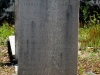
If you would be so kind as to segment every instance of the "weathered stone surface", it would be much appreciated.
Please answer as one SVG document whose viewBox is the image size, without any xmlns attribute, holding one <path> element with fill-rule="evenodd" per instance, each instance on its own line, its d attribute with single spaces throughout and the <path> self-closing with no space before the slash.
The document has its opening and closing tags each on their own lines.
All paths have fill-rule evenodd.
<svg viewBox="0 0 100 75">
<path fill-rule="evenodd" d="M 16 44 L 18 51 L 18 75 L 77 75 L 77 63 L 78 37 L 78 6 L 79 1 L 77 0 L 19 0 L 18 5 L 17 2 L 15 3 L 16 9 Z"/>
</svg>

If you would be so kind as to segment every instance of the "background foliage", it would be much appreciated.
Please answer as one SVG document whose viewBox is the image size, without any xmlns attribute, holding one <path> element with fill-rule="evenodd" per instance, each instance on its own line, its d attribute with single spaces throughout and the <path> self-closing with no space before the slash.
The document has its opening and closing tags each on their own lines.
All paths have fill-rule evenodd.
<svg viewBox="0 0 100 75">
<path fill-rule="evenodd" d="M 14 0 L 0 0 L 0 25 L 2 25 L 2 22 L 7 21 L 9 23 L 14 24 Z"/>
</svg>

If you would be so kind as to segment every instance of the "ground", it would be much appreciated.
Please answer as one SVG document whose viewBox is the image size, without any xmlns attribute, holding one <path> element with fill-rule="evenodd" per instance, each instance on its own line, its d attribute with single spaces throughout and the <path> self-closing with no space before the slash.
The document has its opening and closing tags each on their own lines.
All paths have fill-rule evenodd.
<svg viewBox="0 0 100 75">
<path fill-rule="evenodd" d="M 93 49 L 89 49 L 85 50 L 82 50 L 78 51 L 78 75 L 94 75 L 97 74 L 95 75 L 100 75 L 100 50 L 98 50 L 94 52 Z M 94 73 L 94 74 L 85 74 L 89 72 Z"/>
<path fill-rule="evenodd" d="M 100 51 L 99 50 L 95 52 L 92 51 L 92 49 L 88 50 L 79 50 L 78 53 L 78 75 L 92 75 L 97 74 L 95 75 L 100 75 Z M 14 64 L 12 63 L 10 63 L 9 58 L 9 56 L 7 52 L 7 47 L 5 46 L 0 46 L 0 75 L 11 75 L 15 73 L 15 71 Z M 85 74 L 88 73 L 90 74 Z"/>
<path fill-rule="evenodd" d="M 7 52 L 7 47 L 5 46 L 0 46 L 0 75 L 11 75 L 15 73 L 15 71 L 13 63 L 10 63 L 9 58 L 9 56 Z"/>
</svg>

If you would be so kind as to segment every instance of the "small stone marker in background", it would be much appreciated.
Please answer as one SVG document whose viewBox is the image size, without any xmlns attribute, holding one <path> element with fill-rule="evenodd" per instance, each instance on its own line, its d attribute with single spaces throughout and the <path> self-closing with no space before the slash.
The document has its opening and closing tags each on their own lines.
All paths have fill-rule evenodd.
<svg viewBox="0 0 100 75">
<path fill-rule="evenodd" d="M 10 46 L 11 44 L 12 55 L 15 55 L 15 36 L 9 36 Z"/>
<path fill-rule="evenodd" d="M 9 52 L 10 61 L 16 60 L 15 59 L 15 36 L 9 36 L 7 43 L 8 47 L 8 54 Z"/>
<path fill-rule="evenodd" d="M 16 37 L 16 44 L 18 55 L 18 75 L 77 75 L 77 62 L 78 44 L 78 10 L 79 0 L 15 0 L 15 6 L 16 12 L 15 10 L 16 18 L 16 23 L 15 27 Z"/>
</svg>

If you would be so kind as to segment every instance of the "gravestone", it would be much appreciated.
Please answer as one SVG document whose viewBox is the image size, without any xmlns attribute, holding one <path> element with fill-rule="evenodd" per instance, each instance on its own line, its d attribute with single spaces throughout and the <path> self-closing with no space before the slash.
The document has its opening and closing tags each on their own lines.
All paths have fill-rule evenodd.
<svg viewBox="0 0 100 75">
<path fill-rule="evenodd" d="M 10 59 L 10 60 L 12 63 L 15 59 L 15 36 L 9 36 L 7 43 L 8 48 L 8 52 Z"/>
<path fill-rule="evenodd" d="M 9 36 L 9 40 L 11 49 L 12 55 L 15 56 L 15 36 Z"/>
<path fill-rule="evenodd" d="M 78 11 L 79 1 L 77 0 L 15 0 L 16 22 L 15 30 L 16 30 L 16 52 L 18 52 L 18 75 L 77 75 L 77 62 L 78 44 Z"/>
</svg>

